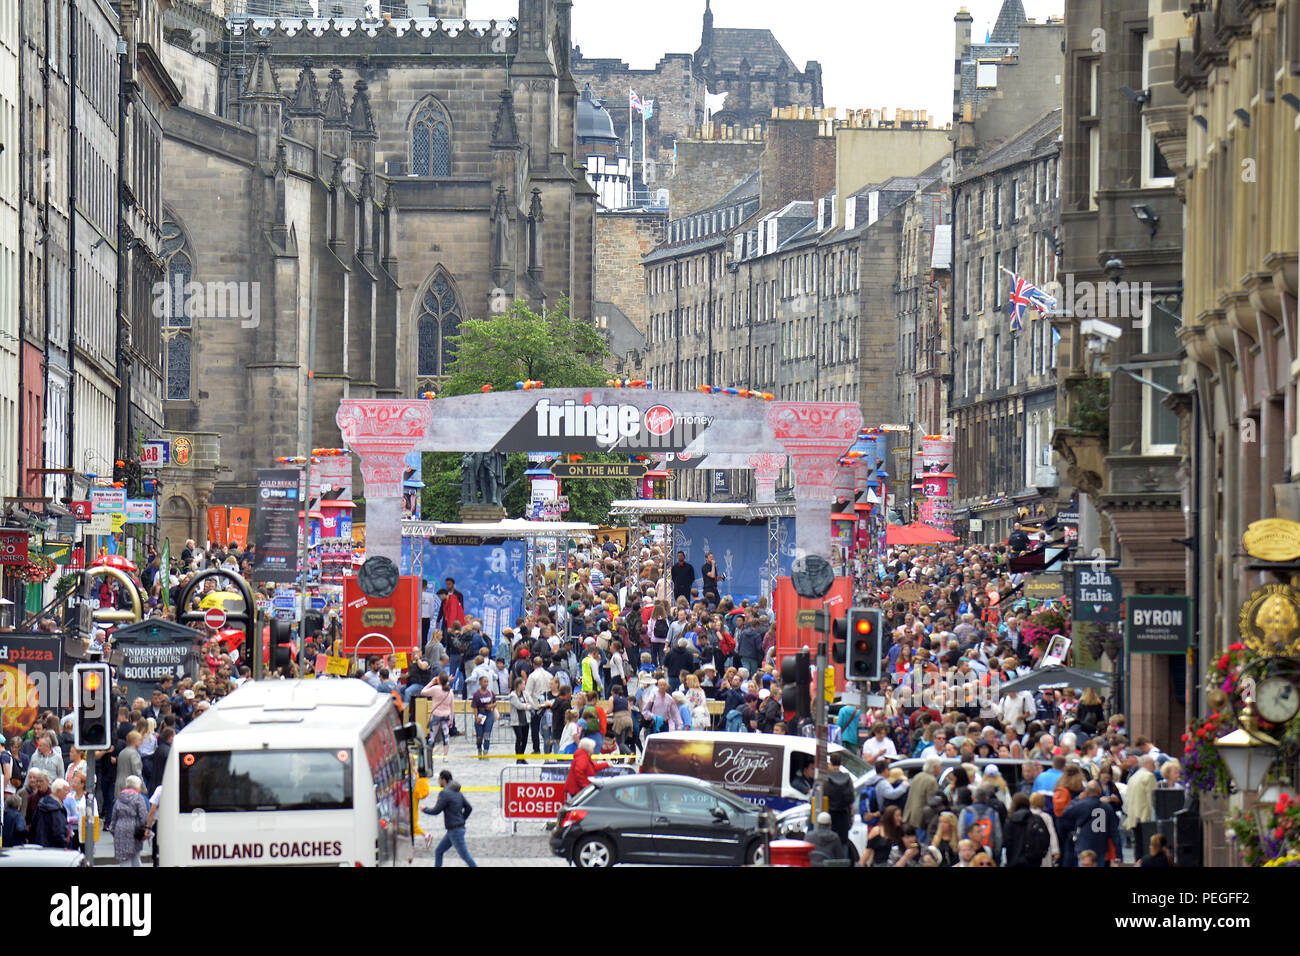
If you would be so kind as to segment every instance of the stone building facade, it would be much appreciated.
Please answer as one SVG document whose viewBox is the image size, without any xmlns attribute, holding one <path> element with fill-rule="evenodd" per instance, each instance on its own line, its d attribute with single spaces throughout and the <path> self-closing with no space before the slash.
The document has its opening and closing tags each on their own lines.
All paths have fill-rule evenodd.
<svg viewBox="0 0 1300 956">
<path fill-rule="evenodd" d="M 23 495 L 19 475 L 20 447 L 20 408 L 22 401 L 20 382 L 21 343 L 19 313 L 21 247 L 20 243 L 19 148 L 20 103 L 18 80 L 21 42 L 16 0 L 7 0 L 5 16 L 0 17 L 0 141 L 7 145 L 0 157 L 0 495 L 7 497 Z"/>
<path fill-rule="evenodd" d="M 621 312 L 641 336 L 641 341 L 633 348 L 639 354 L 634 357 L 616 351 L 615 358 L 625 360 L 629 369 L 640 369 L 644 361 L 644 339 L 648 325 L 646 282 L 642 259 L 665 239 L 668 212 L 654 209 L 635 210 L 601 210 L 596 219 L 596 238 L 597 260 L 595 298 L 598 305 L 607 303 Z M 599 327 L 600 305 L 596 309 Z"/>
<path fill-rule="evenodd" d="M 124 200 L 119 190 L 120 62 L 118 44 L 123 18 L 134 23 L 141 9 L 129 6 L 122 14 L 104 1 L 81 4 L 18 5 L 19 51 L 17 94 L 20 100 L 18 135 L 14 144 L 18 162 L 20 259 L 17 280 L 22 342 L 18 366 L 20 495 L 58 500 L 85 494 L 85 472 L 111 475 L 116 454 L 119 341 L 119 218 Z M 42 469 L 69 469 L 77 474 L 42 474 Z"/>
<path fill-rule="evenodd" d="M 929 183 L 930 189 L 909 196 L 903 203 L 897 284 L 895 288 L 895 311 L 897 322 L 896 404 L 901 422 L 915 423 L 914 442 L 917 435 L 951 433 L 949 417 L 949 387 L 951 383 L 951 274 L 952 256 L 951 191 L 935 188 Z M 906 469 L 898 469 L 900 478 Z"/>
<path fill-rule="evenodd" d="M 1025 310 L 1019 331 L 1011 326 L 1009 299 L 1015 272 L 1046 292 L 1057 279 L 1055 248 L 1060 222 L 1060 200 L 1057 187 L 1060 152 L 1061 112 L 1053 109 L 1013 138 L 958 171 L 953 187 L 952 382 L 950 405 L 957 486 L 953 504 L 956 529 L 968 531 L 971 518 L 980 521 L 983 529 L 969 533 L 972 541 L 1004 541 L 1018 519 L 1036 524 L 1055 516 L 1054 495 L 1047 499 L 1036 490 L 1039 469 L 1050 462 L 1056 395 L 1056 350 L 1050 321 L 1034 309 Z"/>
<path fill-rule="evenodd" d="M 1157 30 L 1171 18 L 1152 7 L 1150 15 L 1155 43 L 1151 55 L 1152 101 L 1143 108 L 1144 120 L 1177 177 L 1175 187 L 1186 214 L 1183 272 L 1183 324 L 1177 335 L 1187 351 L 1181 367 L 1181 385 L 1188 390 L 1179 407 L 1186 455 L 1181 484 L 1186 524 L 1179 529 L 1197 542 L 1186 585 L 1199 610 L 1198 671 L 1240 638 L 1239 611 L 1252 590 L 1264 584 L 1294 583 L 1294 563 L 1270 568 L 1242 553 L 1241 538 L 1251 522 L 1275 517 L 1300 522 L 1300 433 L 1296 421 L 1298 280 L 1297 258 L 1300 238 L 1300 1 L 1280 0 L 1276 3 L 1216 3 L 1188 13 L 1190 31 Z M 1196 715 L 1207 713 L 1203 686 L 1189 708 Z"/>
<path fill-rule="evenodd" d="M 1022 131 L 1027 122 L 1061 106 L 1063 87 L 1061 48 L 1065 28 L 1060 18 L 1050 18 L 1040 23 L 1026 19 L 1023 0 L 1003 0 L 996 23 L 983 44 L 972 38 L 973 16 L 963 7 L 954 17 L 955 34 L 953 127 L 965 119 L 972 125 L 957 139 L 958 155 L 964 150 L 984 150 L 1001 145 Z"/>
<path fill-rule="evenodd" d="M 166 291 L 162 254 L 162 166 L 164 113 L 180 102 L 180 93 L 163 64 L 163 4 L 157 0 L 138 0 L 120 4 L 122 41 L 124 45 L 122 84 L 125 92 L 119 120 L 122 124 L 123 206 L 114 243 L 118 256 L 117 380 L 118 384 L 115 444 L 119 457 L 136 458 L 139 439 L 160 439 L 163 426 L 163 359 L 162 320 Z"/>
<path fill-rule="evenodd" d="M 768 124 L 767 147 L 756 171 L 714 205 L 668 223 L 665 243 L 645 257 L 649 320 L 647 375 L 658 387 L 690 389 L 702 385 L 748 388 L 793 401 L 858 401 L 866 422 L 892 422 L 897 414 L 896 370 L 898 338 L 894 317 L 905 204 L 917 194 L 942 196 L 943 132 L 927 128 L 903 130 L 887 126 L 863 130 L 818 114 L 813 123 L 776 112 Z M 878 149 L 864 151 L 882 170 L 916 155 L 905 146 L 908 136 L 927 142 L 937 132 L 927 168 L 867 185 L 837 203 L 835 191 L 848 174 L 837 161 L 839 136 L 876 133 Z M 702 500 L 718 497 L 715 488 L 726 487 L 725 497 L 742 499 L 753 493 L 753 475 L 742 470 L 717 483 L 708 471 L 680 472 L 670 494 Z"/>
<path fill-rule="evenodd" d="M 1182 594 L 1185 588 L 1187 553 L 1179 539 L 1186 535 L 1180 476 L 1185 449 L 1177 415 L 1166 401 L 1168 391 L 1178 391 L 1178 367 L 1184 351 L 1176 330 L 1182 322 L 1183 209 L 1145 107 L 1120 90 L 1150 91 L 1152 104 L 1175 104 L 1178 98 L 1170 69 L 1175 41 L 1186 29 L 1180 10 L 1149 10 L 1147 0 L 1071 0 L 1066 7 L 1065 84 L 1061 160 L 1062 272 L 1076 290 L 1136 287 L 1136 295 L 1094 297 L 1091 304 L 1077 294 L 1054 322 L 1060 332 L 1058 411 L 1054 445 L 1062 471 L 1060 498 L 1080 492 L 1079 549 L 1088 554 L 1097 546 L 1119 562 L 1114 571 L 1126 594 Z M 1184 722 L 1187 680 L 1186 656 L 1131 654 L 1124 708 L 1130 730 L 1158 740 L 1178 740 Z M 1118 328 L 1117 338 L 1083 334 L 1082 321 L 1099 318 Z M 1098 50 L 1094 30 L 1104 30 L 1105 50 Z"/>
<path fill-rule="evenodd" d="M 593 319 L 596 194 L 577 163 L 577 88 L 569 67 L 571 3 L 566 0 L 522 0 L 516 21 L 440 22 L 392 16 L 376 21 L 270 19 L 247 34 L 213 10 L 180 2 L 167 13 L 166 65 L 182 93 L 183 103 L 166 114 L 165 164 L 187 172 L 164 184 L 163 254 L 169 282 L 205 294 L 201 310 L 190 295 L 172 304 L 165 319 L 166 428 L 174 434 L 220 434 L 222 462 L 210 503 L 250 505 L 256 468 L 303 451 L 309 413 L 316 447 L 340 444 L 335 415 L 342 397 L 408 398 L 437 387 L 454 354 L 450 339 L 462 321 L 503 311 L 516 297 L 541 310 L 568 296 L 574 317 Z M 164 513 L 189 522 L 197 539 L 206 532 L 198 487 L 168 487 Z M 312 404 L 306 404 L 308 368 L 314 368 Z M 198 30 L 208 39 L 202 50 L 193 49 Z"/>
</svg>

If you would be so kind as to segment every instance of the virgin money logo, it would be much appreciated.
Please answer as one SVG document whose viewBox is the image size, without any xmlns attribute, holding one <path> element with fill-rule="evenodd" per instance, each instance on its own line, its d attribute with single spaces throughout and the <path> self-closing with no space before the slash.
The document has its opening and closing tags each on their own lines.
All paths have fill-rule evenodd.
<svg viewBox="0 0 1300 956">
<path fill-rule="evenodd" d="M 646 411 L 644 420 L 646 429 L 651 435 L 662 436 L 672 430 L 674 423 L 674 416 L 672 411 L 663 405 L 656 405 Z"/>
</svg>

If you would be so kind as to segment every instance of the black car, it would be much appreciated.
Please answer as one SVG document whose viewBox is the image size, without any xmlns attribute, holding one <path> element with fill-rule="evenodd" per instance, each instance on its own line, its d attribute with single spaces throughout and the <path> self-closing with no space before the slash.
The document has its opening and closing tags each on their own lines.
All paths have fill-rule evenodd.
<svg viewBox="0 0 1300 956">
<path fill-rule="evenodd" d="M 752 865 L 764 863 L 767 841 L 776 823 L 770 811 L 741 799 L 716 786 L 690 777 L 664 774 L 640 775 L 599 781 L 576 795 L 562 807 L 550 844 L 553 852 L 580 867 L 607 867 L 619 863 L 654 863 L 678 865 Z"/>
</svg>

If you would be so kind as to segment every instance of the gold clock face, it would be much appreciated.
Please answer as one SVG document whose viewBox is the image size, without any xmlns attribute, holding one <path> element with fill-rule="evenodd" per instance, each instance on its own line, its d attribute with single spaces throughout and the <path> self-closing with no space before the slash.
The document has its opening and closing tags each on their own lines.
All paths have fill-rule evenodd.
<svg viewBox="0 0 1300 956">
<path fill-rule="evenodd" d="M 1271 723 L 1280 724 L 1289 722 L 1300 710 L 1300 687 L 1285 678 L 1273 677 L 1260 682 L 1256 689 L 1255 705 L 1260 716 Z"/>
</svg>

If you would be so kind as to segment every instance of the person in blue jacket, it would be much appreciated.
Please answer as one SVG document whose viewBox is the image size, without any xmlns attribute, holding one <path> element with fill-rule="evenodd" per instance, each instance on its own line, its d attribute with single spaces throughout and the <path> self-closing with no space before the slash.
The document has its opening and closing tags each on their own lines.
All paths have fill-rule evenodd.
<svg viewBox="0 0 1300 956">
<path fill-rule="evenodd" d="M 421 807 L 421 811 L 434 815 L 442 813 L 446 832 L 435 851 L 435 867 L 442 867 L 444 854 L 453 846 L 469 868 L 477 866 L 466 846 L 465 835 L 467 820 L 473 809 L 461 792 L 460 784 L 454 780 L 450 771 L 444 770 L 439 773 L 439 782 L 442 788 L 437 800 L 432 807 Z"/>
<path fill-rule="evenodd" d="M 1121 851 L 1118 839 L 1119 823 L 1117 814 L 1109 802 L 1102 802 L 1100 783 L 1091 780 L 1086 786 L 1082 796 L 1067 806 L 1059 818 L 1058 825 L 1063 841 L 1073 841 L 1075 860 L 1085 850 L 1093 850 L 1098 860 L 1111 861 L 1112 865 L 1119 865 Z"/>
</svg>

